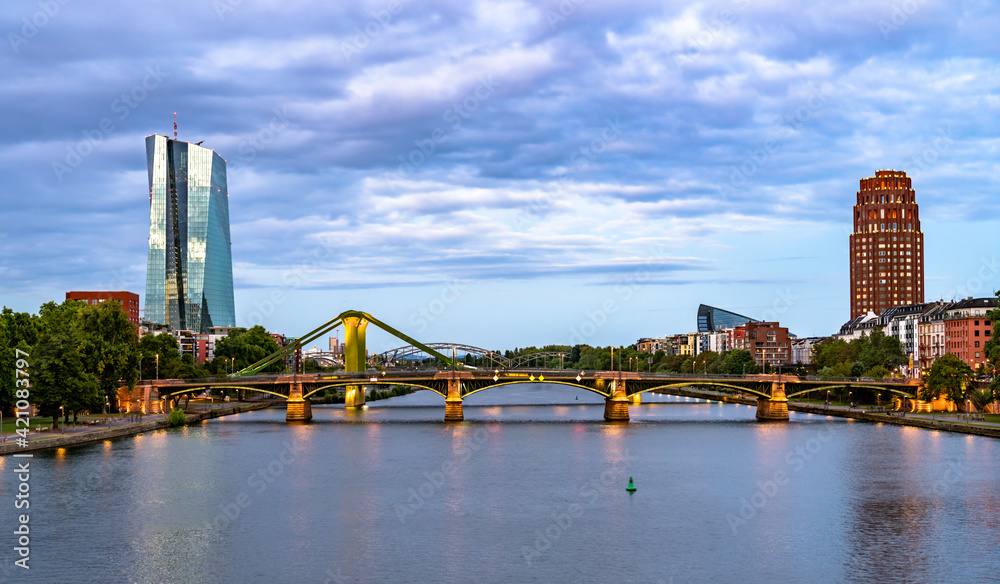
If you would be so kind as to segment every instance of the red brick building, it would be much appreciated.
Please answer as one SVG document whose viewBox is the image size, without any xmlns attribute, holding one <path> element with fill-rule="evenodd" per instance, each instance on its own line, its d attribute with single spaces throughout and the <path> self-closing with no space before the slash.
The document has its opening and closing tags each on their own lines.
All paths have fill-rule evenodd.
<svg viewBox="0 0 1000 584">
<path fill-rule="evenodd" d="M 876 171 L 875 177 L 862 178 L 853 211 L 854 231 L 850 236 L 850 279 L 851 319 L 864 315 L 869 311 L 880 314 L 891 307 L 924 303 L 923 235 L 920 230 L 919 213 L 910 179 L 903 171 Z"/>
<path fill-rule="evenodd" d="M 986 343 L 991 339 L 993 328 L 992 321 L 988 319 L 988 313 L 998 307 L 998 300 L 995 296 L 988 298 L 971 298 L 955 303 L 946 310 L 944 318 L 945 338 L 945 351 L 953 354 L 974 369 L 987 360 L 985 350 Z"/>
<path fill-rule="evenodd" d="M 126 291 L 72 291 L 66 293 L 66 299 L 82 301 L 90 305 L 97 305 L 108 300 L 115 300 L 120 302 L 123 309 L 127 315 L 130 321 L 138 327 L 140 323 L 139 295 Z"/>
<path fill-rule="evenodd" d="M 758 365 L 762 366 L 766 363 L 774 368 L 791 362 L 791 344 L 786 327 L 782 327 L 776 322 L 750 322 L 745 325 L 745 348 L 750 351 Z"/>
</svg>

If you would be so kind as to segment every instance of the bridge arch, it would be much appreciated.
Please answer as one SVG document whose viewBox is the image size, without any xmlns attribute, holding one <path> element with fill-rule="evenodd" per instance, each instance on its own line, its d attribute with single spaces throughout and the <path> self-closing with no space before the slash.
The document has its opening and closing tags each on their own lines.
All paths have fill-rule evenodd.
<svg viewBox="0 0 1000 584">
<path fill-rule="evenodd" d="M 489 361 L 489 367 L 503 367 L 508 366 L 508 361 L 498 352 L 469 345 L 454 343 L 427 343 L 423 345 L 444 355 L 454 350 L 456 354 L 469 355 Z M 385 351 L 376 355 L 383 363 L 394 362 L 405 358 L 427 353 L 422 347 L 410 344 Z"/>
<path fill-rule="evenodd" d="M 653 391 L 657 389 L 672 388 L 672 387 L 679 388 L 685 387 L 700 386 L 704 385 L 729 388 L 737 391 L 754 394 L 756 396 L 770 399 L 771 395 L 762 391 L 725 383 L 708 380 L 693 380 L 677 383 L 672 383 L 646 388 L 636 392 L 627 394 L 631 395 Z"/>
<path fill-rule="evenodd" d="M 232 389 L 265 393 L 279 397 L 286 400 L 288 399 L 288 395 L 278 393 L 256 387 L 251 387 L 235 385 L 213 385 L 211 386 L 200 386 L 188 388 L 165 394 L 160 394 L 160 398 L 167 398 L 195 392 L 218 389 Z"/>
<path fill-rule="evenodd" d="M 447 396 L 439 390 L 426 385 L 414 383 L 394 381 L 378 381 L 376 382 L 366 381 L 362 383 L 355 381 L 353 382 L 339 382 L 325 385 L 312 390 L 303 394 L 302 398 L 307 398 L 323 390 L 336 387 L 357 386 L 389 386 L 398 385 L 414 387 L 418 387 L 429 390 L 443 397 Z"/>
<path fill-rule="evenodd" d="M 915 395 L 906 392 L 899 389 L 894 389 L 890 387 L 877 385 L 848 383 L 840 383 L 836 384 L 824 386 L 802 390 L 787 395 L 788 399 L 810 393 L 820 391 L 825 391 L 835 389 L 853 389 L 860 388 L 872 390 L 878 392 L 884 391 L 911 399 L 918 399 Z"/>
<path fill-rule="evenodd" d="M 477 388 L 462 394 L 463 400 L 469 396 L 482 391 L 506 385 L 536 383 L 563 385 L 580 388 L 599 395 L 607 399 L 611 394 L 603 392 L 596 388 L 570 382 L 558 380 L 547 380 L 543 381 L 524 379 L 518 380 L 507 381 L 500 383 L 496 383 Z"/>
</svg>

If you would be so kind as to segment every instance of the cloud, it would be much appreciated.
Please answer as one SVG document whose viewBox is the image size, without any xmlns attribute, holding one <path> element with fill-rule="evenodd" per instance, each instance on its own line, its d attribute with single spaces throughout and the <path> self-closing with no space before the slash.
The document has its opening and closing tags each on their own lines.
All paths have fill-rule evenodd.
<svg viewBox="0 0 1000 584">
<path fill-rule="evenodd" d="M 402 288 L 459 277 L 532 286 L 560 280 L 580 291 L 627 273 L 652 248 L 670 259 L 655 282 L 697 293 L 727 281 L 751 286 L 786 281 L 794 260 L 766 262 L 768 258 L 829 257 L 829 237 L 842 237 L 859 180 L 881 168 L 905 169 L 912 175 L 923 217 L 969 224 L 971 232 L 998 217 L 995 123 L 1000 91 L 993 34 L 1000 12 L 995 6 L 927 3 L 900 18 L 893 2 L 815 2 L 790 11 L 784 2 L 708 1 L 693 4 L 590 1 L 563 15 L 560 2 L 407 2 L 387 17 L 387 4 L 333 5 L 309 1 L 230 3 L 227 10 L 191 0 L 160 7 L 114 2 L 99 12 L 68 3 L 23 45 L 0 52 L 6 82 L 0 89 L 0 172 L 4 177 L 0 292 L 51 291 L 92 286 L 127 268 L 135 289 L 142 289 L 148 207 L 143 136 L 170 132 L 177 111 L 181 139 L 202 140 L 230 162 L 230 200 L 236 277 L 240 287 L 282 286 L 282 273 L 309 260 L 324 240 L 337 250 L 316 263 L 307 286 L 346 290 L 375 286 Z M 106 117 L 115 125 L 68 174 L 53 171 Z M 17 34 L 38 3 L 17 0 L 0 17 L 0 30 Z M 149 67 L 160 67 L 167 76 L 125 111 L 114 107 L 143 83 Z M 759 274 L 748 275 L 747 258 L 760 259 Z"/>
</svg>

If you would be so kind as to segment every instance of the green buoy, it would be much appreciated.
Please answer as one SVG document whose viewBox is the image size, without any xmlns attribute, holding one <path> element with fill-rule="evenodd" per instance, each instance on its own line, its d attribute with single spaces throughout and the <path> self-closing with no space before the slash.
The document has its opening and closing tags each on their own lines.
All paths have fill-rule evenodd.
<svg viewBox="0 0 1000 584">
<path fill-rule="evenodd" d="M 637 490 L 633 482 L 633 479 L 630 475 L 629 482 L 629 483 L 626 489 L 627 491 L 631 493 L 636 491 Z"/>
<path fill-rule="evenodd" d="M 575 398 L 577 401 L 579 399 L 577 395 Z"/>
</svg>

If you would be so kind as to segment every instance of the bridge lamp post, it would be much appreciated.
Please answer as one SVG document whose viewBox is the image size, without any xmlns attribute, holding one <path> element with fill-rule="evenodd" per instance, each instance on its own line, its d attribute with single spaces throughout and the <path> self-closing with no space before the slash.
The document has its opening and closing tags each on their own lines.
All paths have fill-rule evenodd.
<svg viewBox="0 0 1000 584">
<path fill-rule="evenodd" d="M 158 367 L 159 357 L 159 353 L 157 353 L 156 356 L 156 377 L 157 381 L 159 379 L 158 374 Z"/>
</svg>

